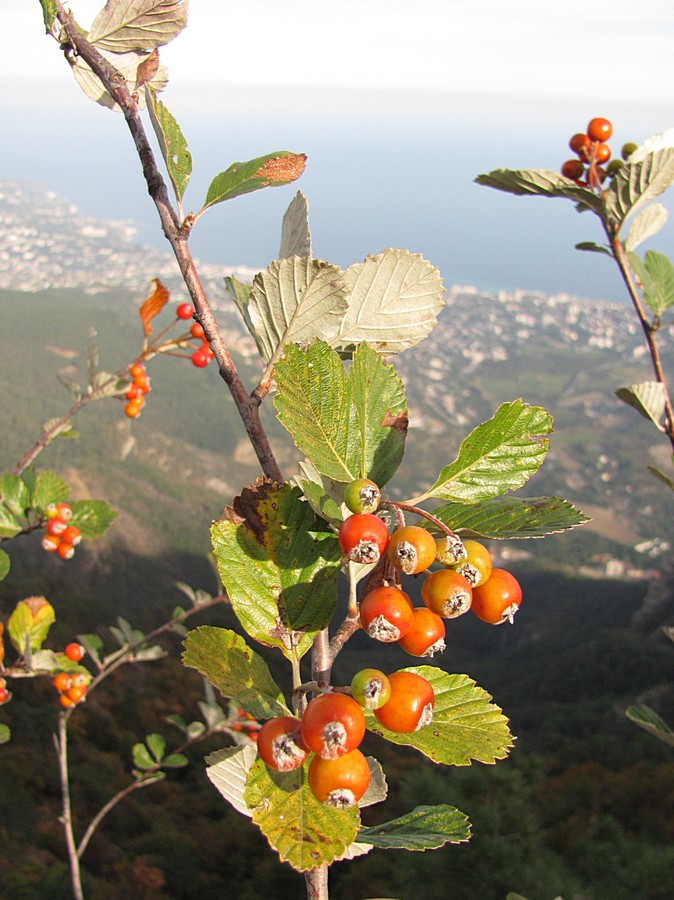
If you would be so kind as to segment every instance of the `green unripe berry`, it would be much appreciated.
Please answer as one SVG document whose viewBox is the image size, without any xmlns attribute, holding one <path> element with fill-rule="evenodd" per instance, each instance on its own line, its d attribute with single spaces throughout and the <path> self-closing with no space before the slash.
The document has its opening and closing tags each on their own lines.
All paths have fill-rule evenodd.
<svg viewBox="0 0 674 900">
<path fill-rule="evenodd" d="M 353 697 L 362 707 L 372 710 L 377 709 L 384 705 L 390 697 L 391 689 L 389 679 L 382 671 L 372 668 L 365 668 L 356 673 L 351 682 L 351 689 Z"/>
<path fill-rule="evenodd" d="M 606 170 L 608 177 L 614 177 L 617 173 L 624 165 L 623 161 L 619 159 L 614 159 L 608 165 Z"/>
<path fill-rule="evenodd" d="M 359 478 L 350 483 L 346 488 L 344 492 L 344 503 L 351 512 L 356 514 L 371 513 L 375 512 L 379 506 L 381 498 L 381 494 L 377 485 L 369 479 Z"/>
<path fill-rule="evenodd" d="M 621 150 L 621 155 L 623 160 L 627 161 L 630 155 L 635 152 L 637 148 L 637 144 L 633 142 L 629 142 L 624 144 Z"/>
</svg>

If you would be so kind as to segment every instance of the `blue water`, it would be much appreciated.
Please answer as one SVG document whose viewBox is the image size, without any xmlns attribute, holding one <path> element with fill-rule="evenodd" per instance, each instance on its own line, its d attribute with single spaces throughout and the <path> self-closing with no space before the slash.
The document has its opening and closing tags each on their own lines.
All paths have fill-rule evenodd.
<svg viewBox="0 0 674 900">
<path fill-rule="evenodd" d="M 472 284 L 484 290 L 521 288 L 615 300 L 624 300 L 624 289 L 607 258 L 574 250 L 575 242 L 603 239 L 598 220 L 587 213 L 579 215 L 570 202 L 545 198 L 517 198 L 473 184 L 474 176 L 498 167 L 556 169 L 570 155 L 565 143 L 593 114 L 607 115 L 616 122 L 616 146 L 669 126 L 665 111 L 654 107 L 608 109 L 595 103 L 554 103 L 432 94 L 343 94 L 282 90 L 186 89 L 169 91 L 164 98 L 188 139 L 195 170 L 186 198 L 187 210 L 199 208 L 211 178 L 232 163 L 282 149 L 308 153 L 307 173 L 294 185 L 257 192 L 214 207 L 197 223 L 192 236 L 193 254 L 206 261 L 262 268 L 277 255 L 282 214 L 299 187 L 309 200 L 314 255 L 345 266 L 388 246 L 405 247 L 422 254 L 440 268 L 445 284 Z M 35 180 L 69 198 L 83 214 L 136 221 L 143 241 L 166 247 L 140 173 L 140 167 L 121 117 L 81 99 L 75 86 L 66 83 L 27 103 L 12 93 L 4 116 L 15 138 L 0 149 L 0 177 Z M 671 225 L 648 247 L 674 254 Z"/>
</svg>

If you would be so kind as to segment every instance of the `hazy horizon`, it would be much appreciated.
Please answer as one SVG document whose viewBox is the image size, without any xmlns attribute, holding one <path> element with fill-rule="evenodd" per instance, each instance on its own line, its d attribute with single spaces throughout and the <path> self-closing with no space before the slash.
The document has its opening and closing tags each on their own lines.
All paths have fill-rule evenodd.
<svg viewBox="0 0 674 900">
<path fill-rule="evenodd" d="M 393 91 L 204 86 L 169 87 L 162 98 L 180 124 L 193 156 L 194 174 L 186 196 L 186 209 L 199 208 L 211 179 L 232 163 L 282 149 L 308 153 L 307 171 L 295 185 L 256 192 L 213 208 L 197 224 L 190 239 L 194 255 L 207 262 L 263 268 L 277 255 L 282 214 L 298 188 L 308 197 L 314 256 L 346 266 L 391 245 L 420 253 L 439 268 L 446 284 L 472 284 L 484 291 L 521 289 L 625 302 L 625 292 L 608 259 L 574 250 L 574 243 L 585 240 L 601 242 L 604 237 L 595 216 L 578 214 L 569 201 L 514 197 L 473 184 L 476 175 L 499 167 L 557 169 L 568 156 L 567 138 L 598 113 L 615 120 L 615 145 L 670 127 L 663 106 L 568 101 L 432 91 Z M 0 153 L 0 178 L 37 182 L 69 199 L 83 215 L 134 221 L 143 242 L 166 248 L 130 137 L 119 115 L 88 102 L 73 83 L 3 85 L 6 130 L 20 139 L 6 143 Z M 673 254 L 670 225 L 646 247 Z"/>
</svg>

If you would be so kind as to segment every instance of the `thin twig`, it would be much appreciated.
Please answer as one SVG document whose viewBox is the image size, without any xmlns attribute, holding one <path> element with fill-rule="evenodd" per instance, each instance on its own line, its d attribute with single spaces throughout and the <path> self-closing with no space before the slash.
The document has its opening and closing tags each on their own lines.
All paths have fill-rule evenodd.
<svg viewBox="0 0 674 900">
<path fill-rule="evenodd" d="M 239 376 L 236 367 L 219 331 L 188 247 L 189 228 L 181 224 L 169 200 L 167 186 L 158 168 L 138 110 L 138 106 L 123 77 L 96 49 L 86 38 L 75 24 L 72 15 L 64 10 L 59 0 L 55 0 L 57 16 L 71 45 L 97 76 L 121 109 L 135 145 L 150 196 L 156 207 L 164 234 L 170 244 L 196 311 L 195 319 L 202 325 L 219 367 L 219 373 L 227 385 L 265 476 L 281 482 L 282 475 L 259 417 L 259 402 L 251 398 Z"/>
<path fill-rule="evenodd" d="M 661 386 L 664 400 L 665 420 L 665 432 L 674 450 L 674 410 L 669 392 L 656 337 L 656 330 L 650 322 L 645 310 L 635 282 L 633 271 L 621 240 L 617 234 L 613 235 L 607 232 L 611 243 L 612 253 L 620 271 L 644 334 L 656 380 Z"/>
</svg>

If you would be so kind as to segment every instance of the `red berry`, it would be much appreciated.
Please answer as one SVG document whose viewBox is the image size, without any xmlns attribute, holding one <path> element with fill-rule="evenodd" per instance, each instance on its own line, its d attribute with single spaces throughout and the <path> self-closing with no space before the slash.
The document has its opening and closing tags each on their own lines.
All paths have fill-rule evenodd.
<svg viewBox="0 0 674 900">
<path fill-rule="evenodd" d="M 124 411 L 127 417 L 132 419 L 137 418 L 140 414 L 144 405 L 144 398 L 141 396 L 131 400 L 125 405 Z"/>
<path fill-rule="evenodd" d="M 151 387 L 150 380 L 146 373 L 141 375 L 134 377 L 134 384 L 139 390 L 141 395 L 145 395 L 150 392 Z"/>
<path fill-rule="evenodd" d="M 190 328 L 190 332 L 193 337 L 203 340 L 205 339 L 205 335 L 203 327 L 199 322 L 194 322 Z"/>
<path fill-rule="evenodd" d="M 67 527 L 66 521 L 62 517 L 56 516 L 47 520 L 46 528 L 47 534 L 51 536 L 61 535 Z"/>
<path fill-rule="evenodd" d="M 61 542 L 61 538 L 57 535 L 45 535 L 42 540 L 42 547 L 45 551 L 50 552 L 56 552 Z"/>
<path fill-rule="evenodd" d="M 129 372 L 131 376 L 134 380 L 141 377 L 145 375 L 145 369 L 143 364 L 139 363 L 133 363 L 129 368 Z"/>
<path fill-rule="evenodd" d="M 309 766 L 308 779 L 309 787 L 316 798 L 331 808 L 346 808 L 354 805 L 365 795 L 370 779 L 369 766 L 365 757 L 358 748 L 337 759 L 324 759 L 316 755 Z"/>
<path fill-rule="evenodd" d="M 588 161 L 590 157 L 591 145 L 591 141 L 587 134 L 583 133 L 576 133 L 569 141 L 569 147 L 575 153 L 584 161 Z"/>
<path fill-rule="evenodd" d="M 604 143 L 598 143 L 595 148 L 594 155 L 595 162 L 600 164 L 608 161 L 611 155 L 611 151 L 608 145 Z"/>
<path fill-rule="evenodd" d="M 437 549 L 435 539 L 427 530 L 415 525 L 410 525 L 397 529 L 391 536 L 388 551 L 389 560 L 396 569 L 408 575 L 417 574 L 427 569 L 435 561 Z"/>
<path fill-rule="evenodd" d="M 68 690 L 72 687 L 72 678 L 67 672 L 61 672 L 54 676 L 52 684 L 60 692 L 64 692 Z"/>
<path fill-rule="evenodd" d="M 208 366 L 209 359 L 208 352 L 201 348 L 194 352 L 191 357 L 192 364 L 196 367 L 200 368 Z"/>
<path fill-rule="evenodd" d="M 504 569 L 494 568 L 490 576 L 484 583 L 473 590 L 472 610 L 482 620 L 492 624 L 501 624 L 507 621 L 512 622 L 522 600 L 522 589 L 515 577 Z"/>
<path fill-rule="evenodd" d="M 445 649 L 445 626 L 442 618 L 425 606 L 414 609 L 412 623 L 404 637 L 399 640 L 399 646 L 412 656 L 430 658 L 436 653 L 442 653 Z"/>
<path fill-rule="evenodd" d="M 57 516 L 67 522 L 73 516 L 71 505 L 64 502 L 60 502 L 56 504 Z"/>
<path fill-rule="evenodd" d="M 299 720 L 290 716 L 278 716 L 263 723 L 257 734 L 258 753 L 267 766 L 282 772 L 294 770 L 303 764 L 308 754 L 307 748 L 303 745 L 299 736 Z"/>
<path fill-rule="evenodd" d="M 363 599 L 360 606 L 360 618 L 361 624 L 371 638 L 384 642 L 395 642 L 405 635 L 412 624 L 413 606 L 409 596 L 402 591 L 395 587 L 384 586 L 376 589 L 367 594 Z"/>
<path fill-rule="evenodd" d="M 561 174 L 565 177 L 575 181 L 579 180 L 582 176 L 584 172 L 584 166 L 580 159 L 572 159 L 565 161 L 561 168 Z"/>
<path fill-rule="evenodd" d="M 80 644 L 76 642 L 72 642 L 65 646 L 64 652 L 68 659 L 75 662 L 80 662 L 85 653 L 85 648 Z"/>
<path fill-rule="evenodd" d="M 338 535 L 340 546 L 344 555 L 353 562 L 369 564 L 377 562 L 386 550 L 389 540 L 388 529 L 381 519 L 371 513 L 353 514 L 345 519 L 340 527 Z"/>
<path fill-rule="evenodd" d="M 609 120 L 599 117 L 592 119 L 589 123 L 587 129 L 587 134 L 590 140 L 603 142 L 609 140 L 613 131 L 613 127 Z"/>
<path fill-rule="evenodd" d="M 73 703 L 77 703 L 84 699 L 86 692 L 86 687 L 81 685 L 74 685 L 66 691 L 66 695 Z"/>
<path fill-rule="evenodd" d="M 3 685 L 1 688 L 0 686 L 0 705 L 4 704 L 7 701 L 9 697 L 9 693 Z"/>
<path fill-rule="evenodd" d="M 442 569 L 432 573 L 426 577 L 421 587 L 421 594 L 425 605 L 434 612 L 444 618 L 454 618 L 463 614 L 471 607 L 472 591 L 469 581 L 462 575 L 452 569 Z"/>
<path fill-rule="evenodd" d="M 62 559 L 67 560 L 73 558 L 75 553 L 75 549 L 73 545 L 60 541 L 59 545 L 56 550 L 57 555 Z"/>
<path fill-rule="evenodd" d="M 431 684 L 423 677 L 415 673 L 403 670 L 390 674 L 391 696 L 387 703 L 374 711 L 375 718 L 388 730 L 400 733 L 409 733 L 414 732 L 427 725 L 432 721 L 435 696 Z"/>
<path fill-rule="evenodd" d="M 311 700 L 302 716 L 300 728 L 301 740 L 309 750 L 326 759 L 334 759 L 353 751 L 361 742 L 365 732 L 365 717 L 362 709 L 354 699 L 344 694 L 329 692 L 320 695 Z"/>
<path fill-rule="evenodd" d="M 82 539 L 80 530 L 76 526 L 69 525 L 60 535 L 61 541 L 69 544 L 76 547 L 81 541 Z"/>
<path fill-rule="evenodd" d="M 188 302 L 183 303 L 179 304 L 176 310 L 176 314 L 179 319 L 186 320 L 192 318 L 194 310 L 192 304 Z"/>
</svg>

